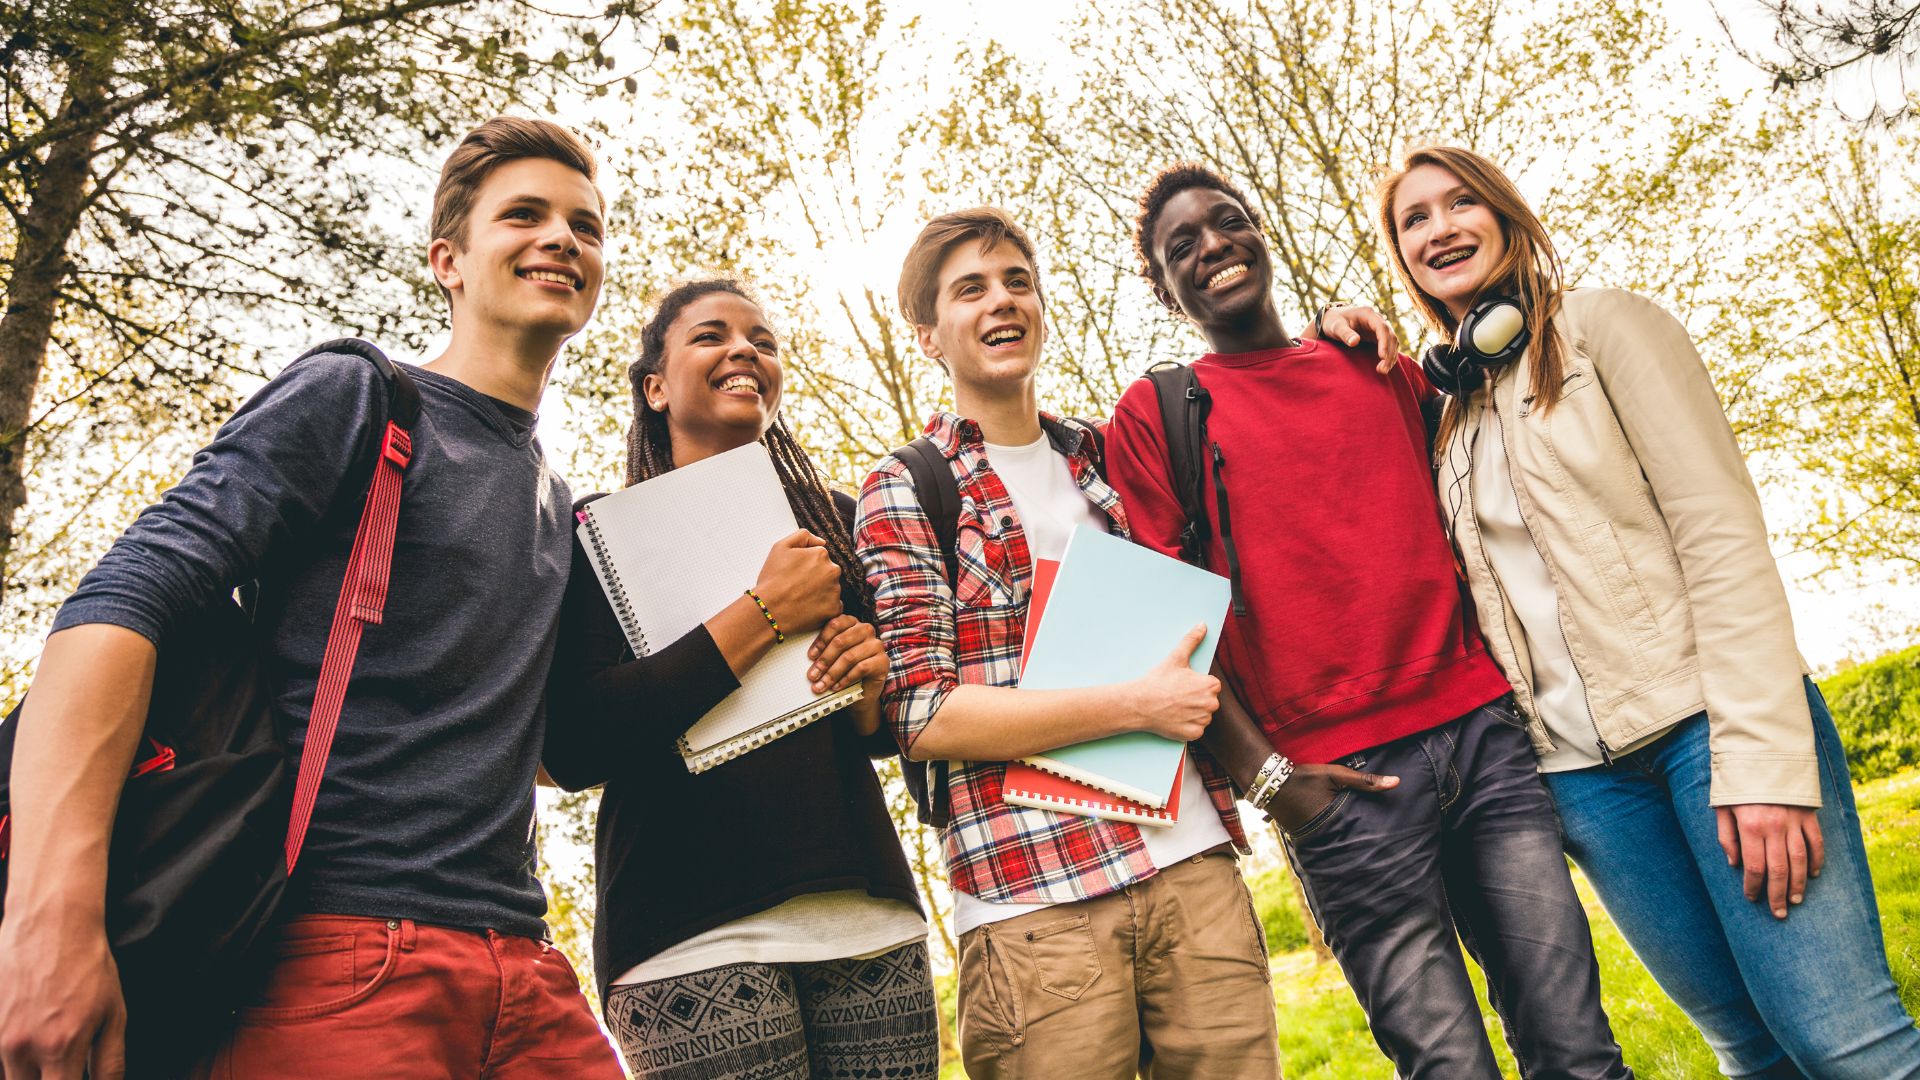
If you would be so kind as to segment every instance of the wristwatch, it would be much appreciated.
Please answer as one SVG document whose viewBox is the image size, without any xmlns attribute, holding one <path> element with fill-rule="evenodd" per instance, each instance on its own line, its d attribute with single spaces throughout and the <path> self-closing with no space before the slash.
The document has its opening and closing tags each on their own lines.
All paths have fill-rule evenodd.
<svg viewBox="0 0 1920 1080">
<path fill-rule="evenodd" d="M 1337 301 L 1331 301 L 1321 308 L 1316 315 L 1314 322 L 1316 337 L 1323 339 L 1325 335 L 1323 322 L 1325 313 L 1335 308 L 1350 306 L 1347 302 Z"/>
</svg>

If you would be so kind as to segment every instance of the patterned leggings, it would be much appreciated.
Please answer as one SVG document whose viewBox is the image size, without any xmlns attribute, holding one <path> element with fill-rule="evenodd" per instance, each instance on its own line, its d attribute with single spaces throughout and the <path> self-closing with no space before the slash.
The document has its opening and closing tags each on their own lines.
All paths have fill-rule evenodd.
<svg viewBox="0 0 1920 1080">
<path fill-rule="evenodd" d="M 937 1021 L 926 944 L 917 941 L 876 957 L 780 965 L 736 964 L 656 981 L 612 987 L 606 1013 L 631 1073 L 639 1080 L 833 1080 L 845 1078 L 932 1078 L 938 1076 L 939 1054 Z"/>
</svg>

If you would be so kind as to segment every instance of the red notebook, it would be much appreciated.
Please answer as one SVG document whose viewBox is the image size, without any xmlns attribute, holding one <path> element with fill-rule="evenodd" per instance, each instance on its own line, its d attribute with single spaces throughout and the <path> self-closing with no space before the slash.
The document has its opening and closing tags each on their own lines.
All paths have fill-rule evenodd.
<svg viewBox="0 0 1920 1080">
<path fill-rule="evenodd" d="M 1023 669 L 1028 658 L 1054 581 L 1060 566 L 1059 560 L 1035 559 L 1028 614 L 1025 624 L 1021 657 Z"/>
<path fill-rule="evenodd" d="M 1185 758 L 1183 753 L 1171 789 L 1166 810 L 1154 809 L 1018 762 L 1008 763 L 1003 785 L 1003 800 L 1006 804 L 1129 822 L 1139 825 L 1166 827 L 1177 823 Z"/>
<path fill-rule="evenodd" d="M 1176 823 L 1185 758 L 1182 754 L 1165 810 L 1155 809 L 1016 761 L 1008 764 L 1003 785 L 1003 800 L 1006 804 L 1130 822 L 1141 825 L 1168 826 Z M 1059 565 L 1058 560 L 1038 559 L 1035 563 L 1022 651 L 1023 668 L 1030 651 Z"/>
</svg>

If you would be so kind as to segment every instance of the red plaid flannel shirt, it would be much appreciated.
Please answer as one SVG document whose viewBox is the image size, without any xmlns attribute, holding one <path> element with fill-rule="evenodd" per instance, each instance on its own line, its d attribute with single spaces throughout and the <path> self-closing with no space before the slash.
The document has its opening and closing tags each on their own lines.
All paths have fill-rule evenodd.
<svg viewBox="0 0 1920 1080">
<path fill-rule="evenodd" d="M 963 682 L 1006 687 L 1016 686 L 1032 572 L 1027 542 L 1006 488 L 988 462 L 978 424 L 950 413 L 938 413 L 924 430 L 954 469 L 960 494 L 957 540 L 960 579 L 950 588 L 940 548 L 903 463 L 889 455 L 865 481 L 860 500 L 855 539 L 875 595 L 875 623 L 888 649 L 891 667 L 883 699 L 883 714 L 902 747 L 910 747 L 953 689 Z M 954 762 L 949 776 L 952 822 L 942 833 L 951 886 L 990 902 L 1069 902 L 1109 893 L 1155 873 L 1137 825 L 1008 805 L 1002 799 L 1005 762 Z M 1041 414 L 1042 425 L 1055 448 L 1068 455 L 1073 476 L 1085 495 L 1108 516 L 1114 533 L 1128 535 L 1119 496 L 1094 470 L 1081 424 Z M 1228 776 L 1211 756 L 1196 746 L 1190 751 L 1235 844 L 1246 847 Z"/>
</svg>

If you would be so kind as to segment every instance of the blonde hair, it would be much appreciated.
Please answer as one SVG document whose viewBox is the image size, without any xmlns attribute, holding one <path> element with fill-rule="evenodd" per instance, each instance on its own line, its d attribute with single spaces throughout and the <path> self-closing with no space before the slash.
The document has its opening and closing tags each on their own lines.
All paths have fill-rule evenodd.
<svg viewBox="0 0 1920 1080">
<path fill-rule="evenodd" d="M 1510 179 L 1490 160 L 1472 151 L 1456 147 L 1430 146 L 1410 151 L 1399 166 L 1384 177 L 1377 190 L 1377 221 L 1383 241 L 1393 252 L 1395 273 L 1427 325 L 1454 342 L 1458 322 L 1443 302 L 1418 288 L 1399 243 L 1393 205 L 1398 186 L 1413 169 L 1430 164 L 1449 171 L 1496 216 L 1505 245 L 1505 253 L 1469 306 L 1488 293 L 1511 294 L 1519 303 L 1532 339 L 1528 349 L 1532 364 L 1529 392 L 1539 411 L 1550 410 L 1559 398 L 1564 374 L 1564 356 L 1553 326 L 1564 287 L 1560 260 L 1544 227 Z M 1449 399 L 1441 420 L 1438 443 L 1444 443 L 1456 427 L 1465 401 Z"/>
</svg>

